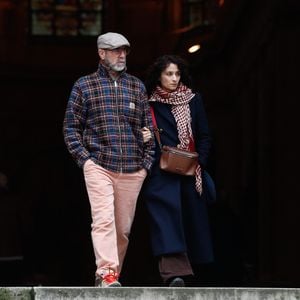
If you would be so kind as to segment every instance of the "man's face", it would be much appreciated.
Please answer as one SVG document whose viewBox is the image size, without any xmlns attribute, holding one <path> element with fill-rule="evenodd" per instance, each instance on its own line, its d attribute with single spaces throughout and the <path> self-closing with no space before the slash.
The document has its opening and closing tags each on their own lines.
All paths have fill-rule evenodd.
<svg viewBox="0 0 300 300">
<path fill-rule="evenodd" d="M 126 66 L 126 57 L 128 53 L 128 49 L 125 47 L 119 47 L 121 48 L 111 49 L 113 50 L 105 49 L 99 49 L 99 55 L 103 62 L 105 66 L 116 72 L 119 72 L 124 70 Z"/>
</svg>

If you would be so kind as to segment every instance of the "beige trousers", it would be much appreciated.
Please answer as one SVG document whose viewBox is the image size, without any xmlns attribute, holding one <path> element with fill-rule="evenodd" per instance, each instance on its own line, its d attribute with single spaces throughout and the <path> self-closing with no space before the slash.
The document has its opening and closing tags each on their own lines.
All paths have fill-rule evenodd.
<svg viewBox="0 0 300 300">
<path fill-rule="evenodd" d="M 83 167 L 85 181 L 91 207 L 92 225 L 92 229 L 91 233 L 97 268 L 96 273 L 99 275 L 105 275 L 110 269 L 120 274 L 128 246 L 129 238 L 128 240 L 135 213 L 137 199 L 143 182 L 147 173 L 145 168 L 133 173 L 115 173 L 107 170 L 96 164 L 92 160 L 88 160 Z"/>
</svg>

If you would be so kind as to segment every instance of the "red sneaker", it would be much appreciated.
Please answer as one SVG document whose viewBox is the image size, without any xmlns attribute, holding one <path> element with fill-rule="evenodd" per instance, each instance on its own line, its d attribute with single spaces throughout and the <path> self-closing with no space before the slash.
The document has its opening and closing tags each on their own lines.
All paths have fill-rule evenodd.
<svg viewBox="0 0 300 300">
<path fill-rule="evenodd" d="M 119 274 L 114 271 L 110 269 L 109 268 L 109 273 L 103 276 L 98 276 L 100 275 L 96 274 L 95 285 L 97 287 L 121 287 L 121 285 L 119 281 L 118 282 Z"/>
</svg>

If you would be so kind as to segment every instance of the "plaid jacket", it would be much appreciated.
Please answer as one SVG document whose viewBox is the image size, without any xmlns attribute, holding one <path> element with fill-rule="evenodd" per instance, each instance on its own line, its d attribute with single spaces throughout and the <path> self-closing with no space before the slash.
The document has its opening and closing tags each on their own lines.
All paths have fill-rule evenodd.
<svg viewBox="0 0 300 300">
<path fill-rule="evenodd" d="M 108 170 L 115 172 L 122 172 L 127 173 L 134 172 L 142 168 L 149 170 L 153 162 L 154 150 L 154 137 L 148 143 L 143 143 L 141 128 L 147 126 L 153 132 L 151 116 L 147 97 L 144 85 L 139 79 L 123 71 L 117 80 L 113 80 L 109 75 L 106 69 L 100 64 L 97 72 L 91 74 L 78 79 L 73 86 L 67 106 L 65 114 L 63 130 L 65 142 L 69 151 L 79 166 L 82 167 L 86 160 L 91 159 L 96 163 Z"/>
</svg>

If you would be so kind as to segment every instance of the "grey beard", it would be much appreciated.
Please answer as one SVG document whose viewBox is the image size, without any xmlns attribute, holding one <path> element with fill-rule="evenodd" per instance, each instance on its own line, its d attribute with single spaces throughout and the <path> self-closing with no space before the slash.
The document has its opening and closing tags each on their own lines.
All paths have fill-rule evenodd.
<svg viewBox="0 0 300 300">
<path fill-rule="evenodd" d="M 110 69 L 116 72 L 120 72 L 124 70 L 126 67 L 126 65 L 122 66 L 112 65 L 108 67 L 110 68 Z"/>
<path fill-rule="evenodd" d="M 104 63 L 107 69 L 110 70 L 114 71 L 115 72 L 120 72 L 124 70 L 125 68 L 126 70 L 126 64 L 125 62 L 122 66 L 118 66 L 118 64 L 114 64 L 114 65 L 110 63 L 109 62 L 104 60 Z"/>
</svg>

